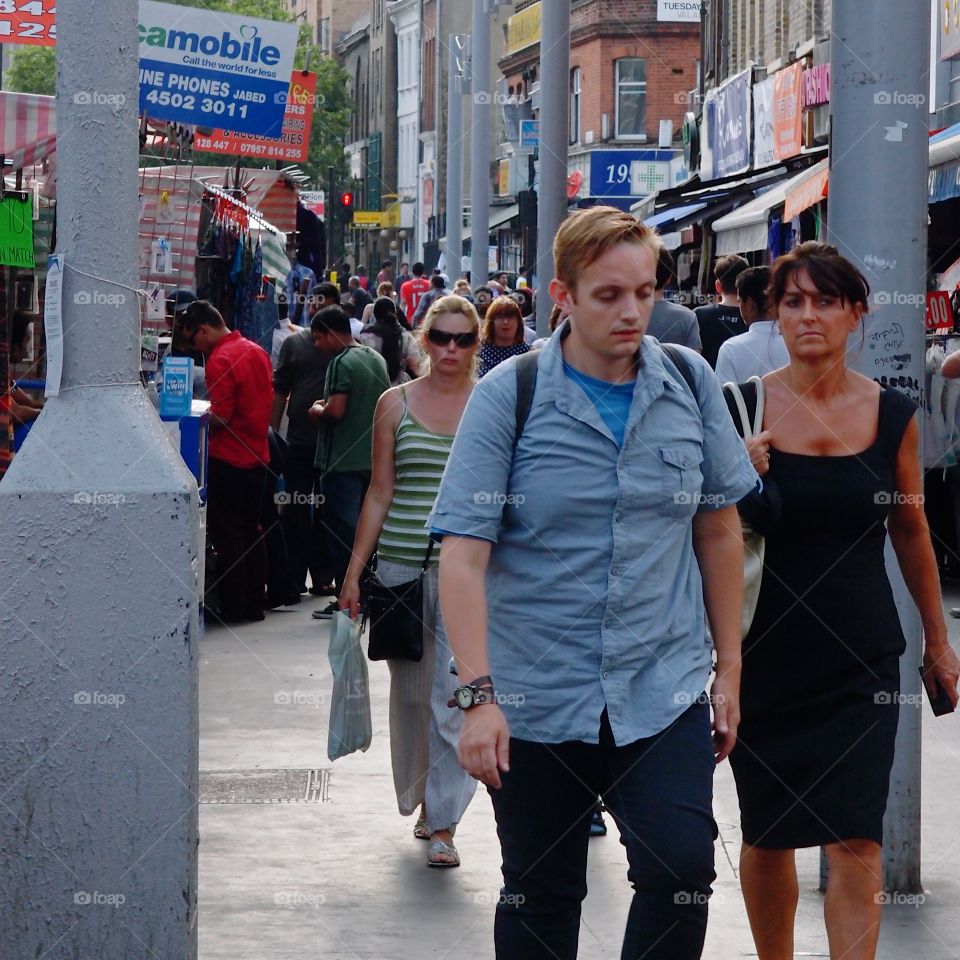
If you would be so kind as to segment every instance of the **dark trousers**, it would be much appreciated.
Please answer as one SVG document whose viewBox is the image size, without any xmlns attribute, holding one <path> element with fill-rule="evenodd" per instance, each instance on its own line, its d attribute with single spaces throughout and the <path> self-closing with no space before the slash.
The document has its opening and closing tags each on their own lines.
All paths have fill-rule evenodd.
<svg viewBox="0 0 960 960">
<path fill-rule="evenodd" d="M 325 517 L 331 537 L 330 545 L 337 590 L 341 589 L 350 560 L 362 505 L 371 477 L 370 471 L 327 472 L 323 477 Z"/>
<path fill-rule="evenodd" d="M 615 820 L 628 856 L 628 878 L 635 891 L 627 923 L 620 960 L 697 960 L 701 957 L 707 922 L 707 903 L 714 878 L 714 841 L 717 833 L 712 811 L 712 782 L 714 767 L 708 705 L 697 702 L 660 735 L 615 747 L 606 712 L 602 715 L 599 745 L 574 742 L 547 744 L 510 738 L 510 772 L 501 775 L 502 788 L 490 791 L 502 850 L 504 885 L 496 910 L 495 939 L 497 960 L 573 960 L 577 956 L 581 903 L 587 892 L 586 871 L 590 823 L 598 793 Z"/>
<path fill-rule="evenodd" d="M 324 524 L 322 489 L 319 470 L 315 467 L 316 444 L 291 444 L 287 446 L 283 471 L 285 490 L 288 496 L 284 505 L 282 517 L 292 575 L 301 593 L 305 589 L 307 570 L 314 586 L 324 585 L 332 581 L 333 567 Z"/>
<path fill-rule="evenodd" d="M 261 496 L 266 474 L 266 467 L 240 468 L 210 456 L 208 471 L 208 535 L 217 555 L 216 586 L 222 619 L 230 621 L 262 618 L 266 577 L 266 552 L 260 525 Z"/>
</svg>

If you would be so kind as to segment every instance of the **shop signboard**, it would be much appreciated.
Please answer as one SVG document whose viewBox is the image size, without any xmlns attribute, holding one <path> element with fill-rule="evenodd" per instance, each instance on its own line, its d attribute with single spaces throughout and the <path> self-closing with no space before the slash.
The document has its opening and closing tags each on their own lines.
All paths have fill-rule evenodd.
<svg viewBox="0 0 960 960">
<path fill-rule="evenodd" d="M 152 117 L 188 125 L 209 127 L 215 124 L 233 132 L 280 138 L 283 128 L 289 81 L 293 68 L 299 26 L 294 23 L 257 19 L 191 7 L 141 0 L 139 31 L 140 65 L 140 111 Z"/>
<path fill-rule="evenodd" d="M 628 197 L 636 195 L 645 195 L 650 192 L 644 185 L 639 194 L 632 192 L 635 185 L 633 170 L 633 163 L 666 163 L 668 166 L 674 155 L 672 151 L 666 150 L 596 150 L 590 152 L 589 197 Z M 638 185 L 643 176 L 642 171 L 637 174 Z"/>
<path fill-rule="evenodd" d="M 302 163 L 308 160 L 312 123 L 316 97 L 317 74 L 296 71 L 292 74 L 288 93 L 285 97 L 285 111 L 282 134 L 279 139 L 234 133 L 221 129 L 213 129 L 210 134 L 197 133 L 194 140 L 194 149 L 200 152 L 210 152 L 255 158 L 259 160 L 277 160 L 289 163 Z"/>
<path fill-rule="evenodd" d="M 657 20 L 663 22 L 669 22 L 700 23 L 702 0 L 657 0 Z"/>
<path fill-rule="evenodd" d="M 0 264 L 32 270 L 35 266 L 35 254 L 33 230 L 32 200 L 29 194 L 8 193 L 0 202 Z"/>
<path fill-rule="evenodd" d="M 810 109 L 830 103 L 830 63 L 821 63 L 802 71 L 803 103 L 803 109 Z"/>
<path fill-rule="evenodd" d="M 939 4 L 940 60 L 951 60 L 960 55 L 960 0 L 942 0 Z"/>
<path fill-rule="evenodd" d="M 797 155 L 802 151 L 802 64 L 798 61 L 774 74 L 775 85 L 774 100 L 774 146 L 776 159 L 782 161 Z"/>
<path fill-rule="evenodd" d="M 541 1 L 536 2 L 508 18 L 507 24 L 506 55 L 509 56 L 532 45 L 539 43 L 541 30 Z"/>
<path fill-rule="evenodd" d="M 713 111 L 709 128 L 713 169 L 713 177 L 719 178 L 734 175 L 748 170 L 750 165 L 751 89 L 751 71 L 747 70 L 731 78 L 719 87 L 708 105 Z"/>
<path fill-rule="evenodd" d="M 56 44 L 56 31 L 55 14 L 57 0 L 1 0 L 0 5 L 0 44 L 18 44 L 52 46 Z"/>
<path fill-rule="evenodd" d="M 325 195 L 324 191 L 300 191 L 299 196 L 300 203 L 319 217 L 323 217 L 325 209 Z"/>
<path fill-rule="evenodd" d="M 539 145 L 539 120 L 526 119 L 520 121 L 520 134 L 519 143 L 520 149 L 538 149 Z"/>
<path fill-rule="evenodd" d="M 754 85 L 752 93 L 753 101 L 753 118 L 754 168 L 759 169 L 775 165 L 777 161 L 774 142 L 775 77 L 771 76 Z"/>
<path fill-rule="evenodd" d="M 379 227 L 383 226 L 383 214 L 379 211 L 367 211 L 355 210 L 353 214 L 352 222 L 354 226 Z"/>
<path fill-rule="evenodd" d="M 925 326 L 928 331 L 942 330 L 949 332 L 953 326 L 953 316 L 950 293 L 944 290 L 935 290 L 927 292 Z"/>
</svg>

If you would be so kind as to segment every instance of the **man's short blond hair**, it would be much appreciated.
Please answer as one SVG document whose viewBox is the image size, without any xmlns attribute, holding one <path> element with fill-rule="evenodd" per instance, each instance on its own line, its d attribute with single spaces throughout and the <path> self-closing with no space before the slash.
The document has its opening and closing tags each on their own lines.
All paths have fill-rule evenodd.
<svg viewBox="0 0 960 960">
<path fill-rule="evenodd" d="M 652 229 L 628 213 L 611 206 L 597 206 L 572 213 L 561 225 L 556 235 L 553 246 L 556 278 L 571 287 L 575 287 L 579 273 L 611 249 L 623 243 L 634 243 L 648 246 L 656 262 L 662 243 L 660 236 Z"/>
</svg>

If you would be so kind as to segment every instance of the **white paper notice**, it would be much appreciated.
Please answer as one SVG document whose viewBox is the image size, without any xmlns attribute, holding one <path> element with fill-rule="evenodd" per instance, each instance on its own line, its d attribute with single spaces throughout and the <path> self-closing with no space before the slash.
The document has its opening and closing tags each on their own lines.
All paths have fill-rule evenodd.
<svg viewBox="0 0 960 960">
<path fill-rule="evenodd" d="M 62 309 L 63 255 L 50 255 L 48 259 L 48 271 L 46 283 L 44 311 L 44 325 L 47 359 L 47 369 L 45 397 L 55 397 L 59 395 L 63 368 L 63 330 Z"/>
</svg>

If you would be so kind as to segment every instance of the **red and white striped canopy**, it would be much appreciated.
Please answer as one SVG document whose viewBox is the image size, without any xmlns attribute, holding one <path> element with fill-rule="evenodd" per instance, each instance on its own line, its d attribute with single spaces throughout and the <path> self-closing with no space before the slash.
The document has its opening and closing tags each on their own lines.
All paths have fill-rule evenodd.
<svg viewBox="0 0 960 960">
<path fill-rule="evenodd" d="M 13 171 L 41 161 L 56 148 L 56 124 L 55 97 L 0 91 L 0 154 L 13 163 Z"/>
</svg>

